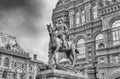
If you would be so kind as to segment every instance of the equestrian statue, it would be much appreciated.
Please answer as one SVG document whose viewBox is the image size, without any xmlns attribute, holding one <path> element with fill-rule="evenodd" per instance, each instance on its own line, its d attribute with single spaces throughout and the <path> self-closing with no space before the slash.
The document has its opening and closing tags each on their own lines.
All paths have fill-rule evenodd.
<svg viewBox="0 0 120 79">
<path fill-rule="evenodd" d="M 56 26 L 51 27 L 53 26 L 51 24 L 47 25 L 47 29 L 49 33 L 50 38 L 49 45 L 49 64 L 52 65 L 60 65 L 60 55 L 56 56 L 58 55 L 56 54 L 63 53 L 66 55 L 67 59 L 69 59 L 71 66 L 71 67 L 75 67 L 74 66 L 76 62 L 77 56 L 78 53 L 79 55 L 79 52 L 76 47 L 74 43 L 71 41 L 69 41 L 68 28 L 66 24 L 64 23 L 62 19 L 58 21 L 55 25 Z"/>
</svg>

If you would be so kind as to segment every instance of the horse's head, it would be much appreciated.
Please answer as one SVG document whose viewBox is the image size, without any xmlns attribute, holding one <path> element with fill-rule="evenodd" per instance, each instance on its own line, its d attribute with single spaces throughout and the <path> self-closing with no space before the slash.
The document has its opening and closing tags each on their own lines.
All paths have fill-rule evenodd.
<svg viewBox="0 0 120 79">
<path fill-rule="evenodd" d="M 50 39 L 50 43 L 54 43 L 56 39 L 56 35 L 55 34 L 52 26 L 50 25 L 52 24 L 47 24 L 47 29 L 49 33 Z"/>
<path fill-rule="evenodd" d="M 48 25 L 47 23 L 47 29 L 51 38 L 52 35 L 52 39 L 54 37 L 55 39 L 56 35 L 54 31 L 54 29 L 51 25 L 51 24 Z"/>
<path fill-rule="evenodd" d="M 51 25 L 52 24 L 47 24 L 47 29 L 49 33 L 53 33 L 53 29 Z"/>
</svg>

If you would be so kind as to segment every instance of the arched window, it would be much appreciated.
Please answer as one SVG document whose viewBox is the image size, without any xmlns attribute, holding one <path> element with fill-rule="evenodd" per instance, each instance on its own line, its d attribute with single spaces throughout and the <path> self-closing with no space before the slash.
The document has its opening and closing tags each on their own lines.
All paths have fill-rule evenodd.
<svg viewBox="0 0 120 79">
<path fill-rule="evenodd" d="M 7 77 L 7 71 L 5 69 L 2 74 L 2 78 L 6 79 Z"/>
<path fill-rule="evenodd" d="M 85 23 L 86 19 L 85 21 L 85 10 L 82 10 L 81 15 L 81 20 L 82 24 Z"/>
<path fill-rule="evenodd" d="M 76 25 L 78 25 L 80 22 L 80 13 L 78 11 L 75 16 L 76 19 L 75 20 Z"/>
<path fill-rule="evenodd" d="M 77 47 L 79 51 L 80 54 L 79 54 L 78 58 L 85 58 L 85 40 L 83 39 L 79 39 L 77 43 Z"/>
<path fill-rule="evenodd" d="M 98 18 L 98 8 L 99 7 L 95 6 L 93 8 L 93 17 L 94 19 Z"/>
<path fill-rule="evenodd" d="M 120 20 L 118 20 L 114 22 L 112 26 L 112 30 L 113 40 L 113 44 L 116 45 L 120 44 Z"/>
<path fill-rule="evenodd" d="M 5 67 L 9 67 L 9 58 L 6 57 L 4 60 L 4 65 Z"/>
<path fill-rule="evenodd" d="M 96 49 L 100 48 L 104 48 L 105 46 L 103 42 L 104 37 L 103 34 L 99 34 L 97 35 L 95 41 L 96 39 Z"/>
</svg>

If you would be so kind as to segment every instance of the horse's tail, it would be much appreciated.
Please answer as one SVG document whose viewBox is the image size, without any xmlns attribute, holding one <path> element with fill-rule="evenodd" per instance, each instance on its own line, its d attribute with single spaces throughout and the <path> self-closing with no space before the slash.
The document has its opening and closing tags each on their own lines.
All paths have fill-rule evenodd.
<svg viewBox="0 0 120 79">
<path fill-rule="evenodd" d="M 79 53 L 79 52 L 77 48 L 76 47 L 75 51 L 78 55 Z"/>
</svg>

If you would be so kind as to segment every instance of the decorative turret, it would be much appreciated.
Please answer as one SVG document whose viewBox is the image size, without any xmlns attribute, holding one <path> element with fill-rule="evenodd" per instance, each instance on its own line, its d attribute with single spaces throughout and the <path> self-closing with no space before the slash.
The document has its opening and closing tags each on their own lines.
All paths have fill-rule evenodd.
<svg viewBox="0 0 120 79">
<path fill-rule="evenodd" d="M 53 9 L 52 19 L 54 27 L 57 22 L 58 21 L 62 19 L 67 26 L 69 27 L 69 13 L 68 9 L 66 9 L 63 5 L 70 2 L 72 0 L 59 0 L 57 3 L 56 7 L 57 8 Z"/>
<path fill-rule="evenodd" d="M 57 12 L 53 13 L 52 20 L 54 25 L 55 23 L 56 25 L 57 21 L 58 21 L 62 19 L 63 20 L 65 24 L 67 24 L 68 27 L 69 25 L 69 14 L 68 10 L 64 9 L 60 12 Z"/>
</svg>

